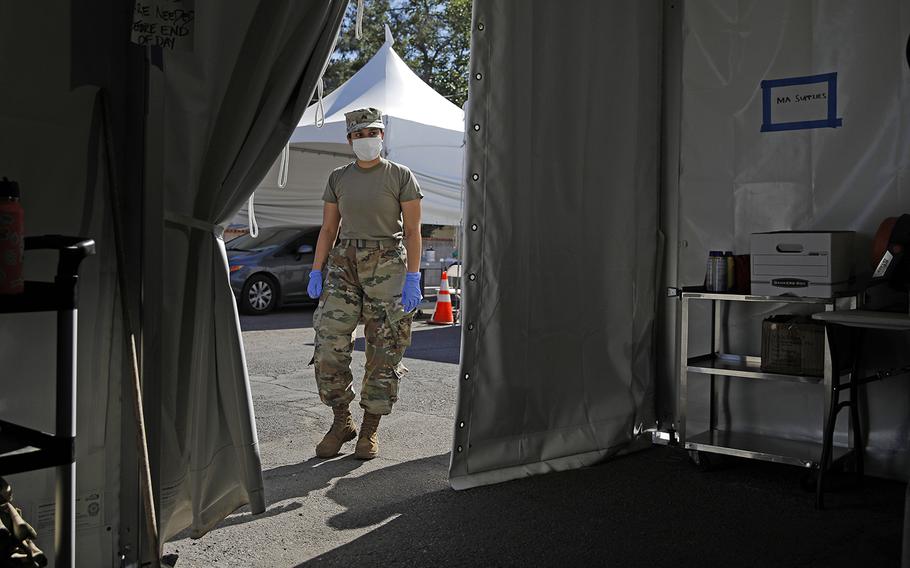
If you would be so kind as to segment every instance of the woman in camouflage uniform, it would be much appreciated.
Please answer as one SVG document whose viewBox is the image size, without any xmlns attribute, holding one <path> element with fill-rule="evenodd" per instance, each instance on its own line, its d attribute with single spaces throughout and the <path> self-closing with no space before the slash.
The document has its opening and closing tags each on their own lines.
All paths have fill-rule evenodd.
<svg viewBox="0 0 910 568">
<path fill-rule="evenodd" d="M 331 172 L 324 195 L 324 214 L 308 288 L 309 297 L 320 299 L 313 321 L 316 334 L 313 362 L 321 400 L 334 410 L 334 423 L 316 449 L 317 457 L 331 457 L 338 454 L 342 445 L 357 436 L 356 427 L 348 407 L 355 395 L 352 388 L 351 355 L 356 326 L 363 321 L 366 340 L 366 370 L 362 385 L 360 406 L 364 409 L 364 417 L 354 455 L 362 459 L 372 459 L 378 455 L 377 429 L 381 416 L 389 413 L 397 399 L 399 382 L 405 369 L 401 362 L 405 349 L 410 343 L 410 329 L 413 312 L 422 298 L 419 282 L 421 191 L 411 171 L 406 167 L 381 158 L 384 127 L 379 109 L 367 108 L 346 113 L 347 139 L 358 159 Z M 340 233 L 341 241 L 336 247 L 332 246 Z"/>
</svg>

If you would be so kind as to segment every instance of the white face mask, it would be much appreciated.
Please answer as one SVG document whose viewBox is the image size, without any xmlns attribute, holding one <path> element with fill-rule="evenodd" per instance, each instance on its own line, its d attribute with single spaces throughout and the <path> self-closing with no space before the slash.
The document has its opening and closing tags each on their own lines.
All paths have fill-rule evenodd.
<svg viewBox="0 0 910 568">
<path fill-rule="evenodd" d="M 382 147 L 382 138 L 377 136 L 375 137 L 370 137 L 354 139 L 352 142 L 353 150 L 358 159 L 362 161 L 371 161 L 377 159 L 380 155 Z"/>
</svg>

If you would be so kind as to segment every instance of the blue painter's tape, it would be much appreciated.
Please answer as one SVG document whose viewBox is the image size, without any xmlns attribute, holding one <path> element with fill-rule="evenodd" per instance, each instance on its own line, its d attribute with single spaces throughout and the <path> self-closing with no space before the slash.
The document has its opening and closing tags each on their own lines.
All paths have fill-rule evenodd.
<svg viewBox="0 0 910 568">
<path fill-rule="evenodd" d="M 837 72 L 809 76 L 761 81 L 762 97 L 762 123 L 761 132 L 767 132 L 823 128 L 836 128 L 842 126 L 842 119 L 836 116 L 837 108 Z M 772 89 L 779 87 L 806 85 L 818 83 L 828 83 L 827 115 L 825 119 L 776 123 L 772 123 L 771 112 Z"/>
</svg>

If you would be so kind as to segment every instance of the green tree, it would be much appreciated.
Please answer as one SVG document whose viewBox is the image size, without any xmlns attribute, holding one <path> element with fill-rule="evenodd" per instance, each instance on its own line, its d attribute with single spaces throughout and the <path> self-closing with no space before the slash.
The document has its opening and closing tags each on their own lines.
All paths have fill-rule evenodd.
<svg viewBox="0 0 910 568">
<path fill-rule="evenodd" d="M 359 40 L 355 39 L 356 3 L 352 1 L 347 11 L 336 50 L 324 76 L 326 92 L 331 92 L 358 71 L 385 42 L 384 25 L 388 23 L 395 41 L 395 50 L 416 74 L 438 92 L 458 106 L 462 106 L 467 97 L 467 80 L 470 45 L 471 0 L 366 0 L 362 27 L 364 36 Z"/>
</svg>

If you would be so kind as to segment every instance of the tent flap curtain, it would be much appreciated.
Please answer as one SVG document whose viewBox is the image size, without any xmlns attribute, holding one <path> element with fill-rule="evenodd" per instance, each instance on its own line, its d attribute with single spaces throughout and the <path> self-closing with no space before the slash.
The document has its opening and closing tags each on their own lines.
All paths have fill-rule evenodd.
<svg viewBox="0 0 910 568">
<path fill-rule="evenodd" d="M 654 419 L 652 334 L 655 312 L 655 280 L 658 252 L 658 203 L 661 5 L 655 2 L 585 0 L 569 3 L 532 0 L 520 2 L 475 2 L 472 29 L 472 56 L 467 131 L 463 348 L 450 477 L 452 487 L 462 488 L 550 471 L 586 466 L 627 448 Z M 623 49 L 591 48 L 592 38 L 606 38 Z"/>
<path fill-rule="evenodd" d="M 228 277 L 228 265 L 219 226 L 248 198 L 286 143 L 306 107 L 335 44 L 347 1 L 297 0 L 234 3 L 229 10 L 214 0 L 197 0 L 193 51 L 165 53 L 161 81 L 164 90 L 162 163 L 164 194 L 161 216 L 165 223 L 159 262 L 168 268 L 162 272 L 161 357 L 161 407 L 158 462 L 162 541 L 189 527 L 192 537 L 200 536 L 237 508 L 247 503 L 255 514 L 265 510 L 260 457 L 251 396 L 237 312 Z M 181 124 L 181 129 L 168 129 L 167 124 Z"/>
</svg>

